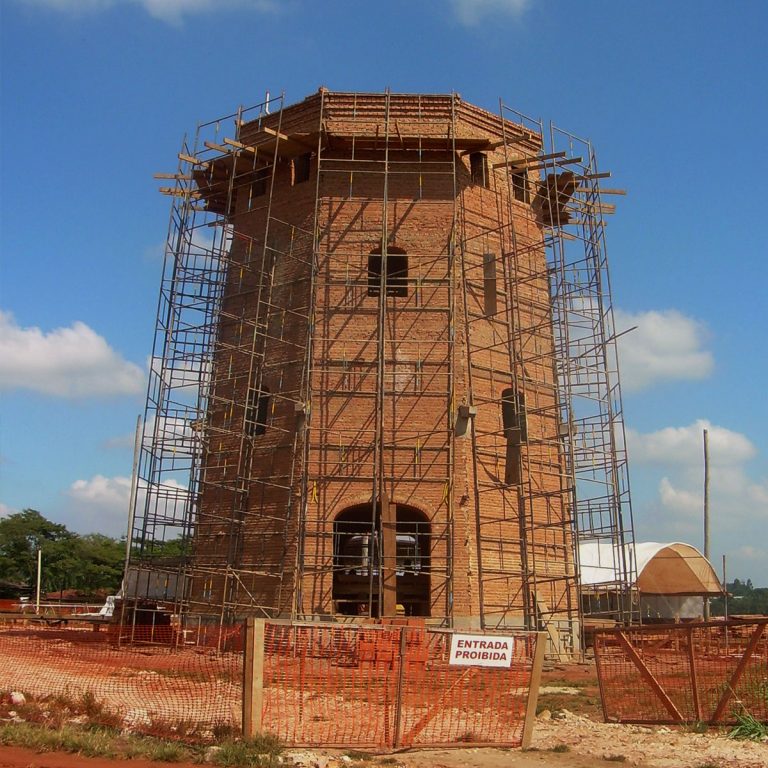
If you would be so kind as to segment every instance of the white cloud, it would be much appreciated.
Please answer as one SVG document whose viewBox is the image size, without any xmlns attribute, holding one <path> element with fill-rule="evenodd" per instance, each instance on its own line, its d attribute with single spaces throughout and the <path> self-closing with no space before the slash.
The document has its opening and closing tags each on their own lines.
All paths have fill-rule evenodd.
<svg viewBox="0 0 768 768">
<path fill-rule="evenodd" d="M 106 340 L 84 323 L 76 321 L 69 327 L 55 329 L 47 333 L 36 327 L 21 328 L 10 313 L 0 310 L 0 390 L 26 389 L 49 395 L 70 398 L 91 396 L 130 395 L 143 393 L 145 385 L 145 373 L 136 365 L 124 359 L 110 347 Z"/>
<path fill-rule="evenodd" d="M 654 310 L 636 313 L 625 312 L 617 309 L 615 313 L 615 323 L 618 334 L 637 325 L 635 330 L 622 336 L 618 340 L 622 385 L 625 391 L 641 391 L 660 381 L 677 380 L 698 380 L 708 377 L 714 368 L 714 359 L 712 353 L 704 348 L 707 338 L 706 326 L 702 322 L 686 316 L 675 310 Z"/>
<path fill-rule="evenodd" d="M 69 512 L 66 523 L 71 529 L 81 533 L 99 532 L 114 536 L 125 535 L 127 526 L 131 484 L 130 478 L 121 476 L 108 477 L 98 474 L 87 480 L 78 479 L 69 487 L 66 494 L 74 505 Z M 188 489 L 173 478 L 168 478 L 160 485 L 153 486 L 150 492 L 150 505 L 157 514 L 168 519 L 181 519 L 188 499 Z M 140 480 L 138 489 L 137 514 L 141 516 L 147 496 L 147 484 Z"/>
<path fill-rule="evenodd" d="M 279 6 L 276 0 L 18 0 L 24 4 L 31 6 L 47 7 L 61 12 L 78 13 L 102 11 L 118 5 L 139 5 L 152 17 L 171 24 L 179 24 L 187 14 L 217 11 L 228 9 L 238 9 L 260 12 L 275 12 Z"/>
<path fill-rule="evenodd" d="M 0 501 L 0 518 L 6 517 L 16 513 L 18 510 L 12 508 L 5 504 Z"/>
<path fill-rule="evenodd" d="M 130 477 L 114 477 L 110 478 L 100 475 L 96 475 L 89 480 L 77 480 L 70 486 L 69 495 L 80 503 L 95 504 L 112 509 L 124 505 L 126 513 L 130 490 Z"/>
<path fill-rule="evenodd" d="M 698 420 L 686 427 L 667 427 L 652 433 L 641 434 L 631 429 L 626 430 L 630 460 L 634 463 L 671 465 L 680 465 L 690 467 L 703 466 L 703 430 L 707 429 L 710 466 L 739 465 L 755 456 L 757 450 L 745 435 L 712 424 L 706 420 Z"/>
<path fill-rule="evenodd" d="M 745 559 L 764 563 L 768 556 L 768 551 L 749 545 L 744 545 L 737 550 L 738 556 Z"/>
<path fill-rule="evenodd" d="M 469 26 L 473 26 L 479 23 L 483 18 L 498 14 L 520 16 L 529 6 L 529 0 L 451 0 L 455 15 L 462 24 Z"/>
<path fill-rule="evenodd" d="M 661 479 L 659 486 L 659 493 L 662 504 L 665 508 L 686 513 L 701 511 L 703 502 L 701 493 L 677 488 L 673 486 L 672 482 L 666 476 Z"/>
<path fill-rule="evenodd" d="M 758 557 L 764 530 L 768 524 L 768 478 L 756 476 L 754 468 L 760 458 L 754 444 L 746 435 L 701 419 L 687 426 L 668 427 L 645 435 L 628 429 L 629 458 L 633 474 L 634 517 L 638 540 L 682 540 L 702 549 L 703 533 L 704 484 L 703 429 L 708 429 L 710 463 L 709 498 L 712 562 L 718 569 L 722 553 L 727 555 L 730 575 L 768 585 L 768 558 Z M 643 482 L 635 482 L 639 476 Z"/>
</svg>

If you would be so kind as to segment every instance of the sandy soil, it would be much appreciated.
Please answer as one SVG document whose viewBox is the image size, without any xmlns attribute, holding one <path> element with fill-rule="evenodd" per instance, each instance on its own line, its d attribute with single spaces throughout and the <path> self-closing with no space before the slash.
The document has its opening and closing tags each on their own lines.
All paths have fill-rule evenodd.
<svg viewBox="0 0 768 768">
<path fill-rule="evenodd" d="M 555 665 L 544 672 L 539 702 L 541 714 L 537 721 L 530 751 L 472 748 L 410 751 L 380 756 L 368 761 L 354 761 L 340 750 L 297 750 L 286 753 L 284 764 L 312 768 L 342 768 L 346 766 L 401 766 L 408 768 L 485 768 L 560 766 L 576 768 L 622 764 L 647 768 L 768 768 L 768 744 L 734 742 L 715 729 L 703 735 L 666 727 L 649 727 L 603 723 L 594 664 Z M 178 682 L 180 689 L 174 706 L 186 706 L 186 716 L 236 718 L 230 703 L 237 700 L 238 670 L 222 664 L 222 660 L 191 652 L 183 681 L 164 668 L 166 659 L 154 653 L 140 652 L 97 659 L 91 652 L 86 659 L 73 644 L 60 641 L 38 648 L 33 638 L 26 637 L 23 647 L 6 647 L 0 677 L 8 678 L 13 667 L 14 679 L 1 680 L 17 689 L 42 694 L 45 690 L 29 691 L 35 673 L 38 685 L 52 686 L 64 657 L 72 665 L 69 685 L 89 687 L 102 680 L 123 707 L 154 707 L 156 697 L 162 696 L 167 707 Z M 0 768 L 102 768 L 123 762 L 52 753 L 39 755 L 27 750 L 2 746 L 0 750 Z M 212 675 L 223 686 L 214 697 L 202 696 L 200 712 L 190 712 L 188 690 Z M 129 768 L 167 768 L 168 764 L 131 760 Z"/>
<path fill-rule="evenodd" d="M 530 750 L 479 748 L 416 750 L 387 754 L 382 752 L 366 761 L 353 760 L 342 750 L 290 750 L 284 754 L 284 764 L 310 768 L 362 768 L 386 765 L 390 768 L 461 768 L 542 768 L 546 766 L 559 766 L 563 768 L 589 768 L 622 764 L 639 768 L 764 768 L 768 765 L 768 744 L 729 741 L 722 733 L 698 734 L 661 727 L 654 728 L 602 723 L 565 711 L 555 719 L 548 719 L 546 714 L 538 718 Z M 169 764 L 135 760 L 130 763 L 55 753 L 38 755 L 28 749 L 0 748 L 0 768 L 107 768 L 122 764 L 135 768 L 168 768 Z M 177 764 L 175 768 L 192 768 L 189 764 Z"/>
<path fill-rule="evenodd" d="M 64 753 L 50 753 L 38 754 L 32 750 L 14 747 L 0 747 L 0 768 L 113 768 L 117 765 L 122 765 L 126 768 L 186 768 L 192 768 L 191 764 L 177 763 L 173 764 L 135 759 L 128 761 L 117 761 L 99 758 L 90 758 Z"/>
</svg>

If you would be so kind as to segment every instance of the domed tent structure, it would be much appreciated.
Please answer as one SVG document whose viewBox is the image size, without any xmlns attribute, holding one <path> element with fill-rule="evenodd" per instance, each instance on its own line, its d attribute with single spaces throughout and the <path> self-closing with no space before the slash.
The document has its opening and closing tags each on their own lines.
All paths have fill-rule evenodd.
<svg viewBox="0 0 768 768">
<path fill-rule="evenodd" d="M 641 616 L 645 619 L 695 618 L 703 614 L 703 600 L 705 596 L 720 595 L 723 591 L 712 565 L 694 546 L 680 542 L 663 543 L 643 542 L 625 547 L 622 553 L 614 547 L 598 542 L 582 542 L 579 547 L 580 570 L 583 602 L 590 604 L 603 600 L 616 567 L 616 560 L 623 556 L 628 564 L 628 570 L 634 574 L 633 587 L 639 595 Z"/>
</svg>

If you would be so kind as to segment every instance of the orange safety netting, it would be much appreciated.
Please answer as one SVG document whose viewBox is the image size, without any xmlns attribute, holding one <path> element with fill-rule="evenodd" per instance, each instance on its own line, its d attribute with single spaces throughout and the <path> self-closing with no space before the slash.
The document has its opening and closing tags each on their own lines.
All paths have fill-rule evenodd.
<svg viewBox="0 0 768 768">
<path fill-rule="evenodd" d="M 536 634 L 520 632 L 504 634 L 514 636 L 512 663 L 508 668 L 449 665 L 451 631 L 408 626 L 312 625 L 268 624 L 265 628 L 263 728 L 289 743 L 298 745 L 375 746 L 400 746 L 466 744 L 496 744 L 514 746 L 521 745 L 529 693 Z"/>
<path fill-rule="evenodd" d="M 0 625 L 0 692 L 20 691 L 37 704 L 37 721 L 56 723 L 56 710 L 79 712 L 84 709 L 90 720 L 149 734 L 211 740 L 219 734 L 240 732 L 241 724 L 242 682 L 242 651 L 216 649 L 222 642 L 220 628 L 197 632 L 199 644 L 174 645 L 171 628 L 110 626 L 97 632 L 85 627 L 61 627 L 19 623 Z M 229 630 L 230 639 L 241 645 L 239 626 Z M 131 645 L 125 641 L 130 635 L 135 639 Z"/>
<path fill-rule="evenodd" d="M 262 730 L 277 735 L 285 744 L 372 747 L 465 744 L 521 745 L 537 640 L 536 633 L 507 631 L 511 664 L 503 668 L 450 664 L 451 631 L 410 625 L 300 624 L 266 621 L 264 650 Z M 37 722 L 47 722 L 45 712 L 70 701 L 68 712 L 85 713 L 91 720 L 154 735 L 212 740 L 241 731 L 243 696 L 243 627 L 198 626 L 186 631 L 172 626 L 110 625 L 95 631 L 87 626 L 48 626 L 24 621 L 0 625 L 0 692 L 19 691 L 31 697 L 40 708 Z M 485 632 L 482 637 L 502 637 Z"/>
<path fill-rule="evenodd" d="M 605 719 L 609 721 L 640 723 L 694 723 L 727 724 L 735 722 L 736 715 L 747 712 L 759 721 L 768 722 L 768 619 L 751 621 L 733 621 L 601 630 L 595 634 L 595 654 Z"/>
</svg>

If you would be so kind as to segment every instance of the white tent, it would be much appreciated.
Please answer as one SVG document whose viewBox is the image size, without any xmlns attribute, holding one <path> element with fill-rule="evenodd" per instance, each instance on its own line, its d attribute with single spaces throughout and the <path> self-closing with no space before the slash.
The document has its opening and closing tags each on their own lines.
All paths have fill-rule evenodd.
<svg viewBox="0 0 768 768">
<path fill-rule="evenodd" d="M 642 617 L 661 618 L 692 618 L 703 614 L 703 596 L 720 595 L 723 591 L 713 567 L 695 547 L 681 542 L 662 543 L 646 542 L 625 546 L 623 551 L 609 542 L 587 541 L 579 545 L 580 570 L 582 590 L 586 593 L 598 594 L 616 584 L 623 572 L 629 574 L 631 585 L 640 593 L 640 609 Z"/>
<path fill-rule="evenodd" d="M 623 571 L 633 575 L 632 585 L 645 594 L 682 595 L 720 595 L 722 591 L 717 575 L 709 562 L 694 546 L 679 542 L 666 543 L 646 542 L 625 546 L 623 563 L 620 556 L 621 550 L 609 542 L 597 541 L 589 541 L 579 544 L 579 554 L 581 581 L 582 586 L 597 587 L 616 583 L 618 574 Z"/>
</svg>

